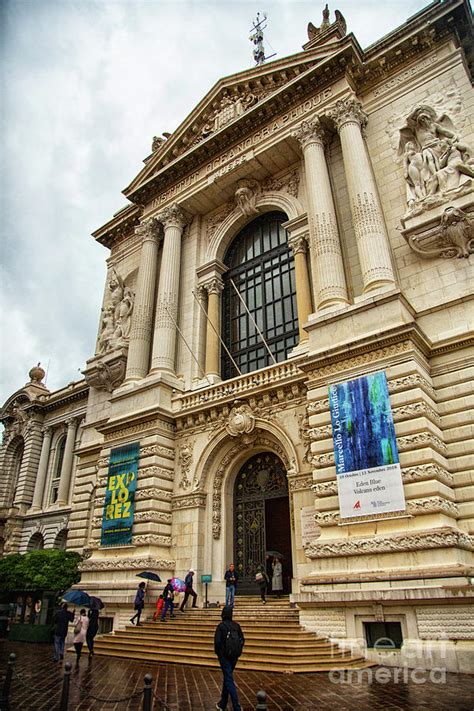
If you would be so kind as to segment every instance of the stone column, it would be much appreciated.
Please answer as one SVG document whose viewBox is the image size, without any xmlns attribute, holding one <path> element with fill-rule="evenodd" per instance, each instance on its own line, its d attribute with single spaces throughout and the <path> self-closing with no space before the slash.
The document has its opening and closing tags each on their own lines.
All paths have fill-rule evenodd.
<svg viewBox="0 0 474 711">
<path fill-rule="evenodd" d="M 67 505 L 69 500 L 69 492 L 72 473 L 73 461 L 73 454 L 78 424 L 77 418 L 72 418 L 66 421 L 67 427 L 67 434 L 63 460 L 60 477 L 57 502 L 59 506 Z"/>
<path fill-rule="evenodd" d="M 311 293 L 308 273 L 307 256 L 307 242 L 305 236 L 294 237 L 289 239 L 288 243 L 294 254 L 295 270 L 296 292 L 297 307 L 299 328 L 299 337 L 300 343 L 308 340 L 308 333 L 303 329 L 303 324 L 307 322 L 310 313 L 312 313 Z"/>
<path fill-rule="evenodd" d="M 389 242 L 376 185 L 362 132 L 367 120 L 360 103 L 353 96 L 346 99 L 337 101 L 335 107 L 327 114 L 336 124 L 340 137 L 354 229 L 363 279 L 364 293 L 384 286 L 396 284 L 391 262 Z"/>
<path fill-rule="evenodd" d="M 134 381 L 142 378 L 147 374 L 148 370 L 152 338 L 154 302 L 156 286 L 159 238 L 161 233 L 161 227 L 156 219 L 152 218 L 138 226 L 135 231 L 142 236 L 142 244 L 136 290 L 135 300 L 131 326 L 126 375 L 126 381 Z"/>
<path fill-rule="evenodd" d="M 164 239 L 155 317 L 155 325 L 153 342 L 151 372 L 164 371 L 174 374 L 175 364 L 176 336 L 176 326 L 178 315 L 178 305 L 182 235 L 185 225 L 190 221 L 186 212 L 175 203 L 163 211 L 156 219 L 164 225 Z"/>
<path fill-rule="evenodd" d="M 219 358 L 220 352 L 218 335 L 220 332 L 220 293 L 223 288 L 223 284 L 222 280 L 216 277 L 207 282 L 202 285 L 207 292 L 208 296 L 207 322 L 206 333 L 205 366 L 205 375 L 208 376 L 220 377 L 220 367 Z"/>
<path fill-rule="evenodd" d="M 326 131 L 318 120 L 304 121 L 292 135 L 299 141 L 303 149 L 305 171 L 308 200 L 308 218 L 310 229 L 310 253 L 314 283 L 316 307 L 319 310 L 348 303 L 348 299 L 341 247 L 332 192 L 325 155 Z"/>
<path fill-rule="evenodd" d="M 31 508 L 36 511 L 41 509 L 42 507 L 47 470 L 49 458 L 52 435 L 52 431 L 51 427 L 45 426 L 43 429 L 43 438 L 39 464 L 35 484 L 32 504 Z"/>
</svg>

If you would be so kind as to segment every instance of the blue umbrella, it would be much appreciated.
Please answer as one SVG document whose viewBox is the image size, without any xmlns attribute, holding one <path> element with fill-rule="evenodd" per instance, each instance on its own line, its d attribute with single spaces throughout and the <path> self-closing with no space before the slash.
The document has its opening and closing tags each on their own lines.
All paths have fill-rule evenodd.
<svg viewBox="0 0 474 711">
<path fill-rule="evenodd" d="M 87 592 L 80 590 L 74 589 L 66 592 L 63 596 L 63 600 L 72 604 L 79 606 L 91 606 L 91 597 Z"/>
<path fill-rule="evenodd" d="M 161 579 L 158 574 L 148 571 L 144 571 L 139 573 L 138 572 L 137 576 L 145 579 L 157 582 L 161 582 Z"/>
</svg>

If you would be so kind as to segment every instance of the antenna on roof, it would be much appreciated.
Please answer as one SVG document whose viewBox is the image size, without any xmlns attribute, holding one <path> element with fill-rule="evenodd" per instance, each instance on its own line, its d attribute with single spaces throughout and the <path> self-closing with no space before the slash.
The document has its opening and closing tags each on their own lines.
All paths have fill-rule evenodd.
<svg viewBox="0 0 474 711">
<path fill-rule="evenodd" d="M 260 19 L 260 13 L 257 13 L 256 19 L 252 21 L 253 27 L 250 31 L 252 32 L 249 38 L 251 42 L 255 45 L 255 49 L 253 51 L 253 57 L 257 66 L 263 64 L 268 59 L 276 55 L 276 52 L 266 58 L 263 43 L 263 31 L 267 26 L 265 23 L 267 19 L 267 14 L 263 12 L 263 19 Z"/>
</svg>

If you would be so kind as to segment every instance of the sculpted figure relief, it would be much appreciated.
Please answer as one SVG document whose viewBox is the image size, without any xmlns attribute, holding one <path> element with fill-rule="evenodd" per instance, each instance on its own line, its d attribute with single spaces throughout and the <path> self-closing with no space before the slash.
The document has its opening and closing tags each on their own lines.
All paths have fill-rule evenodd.
<svg viewBox="0 0 474 711">
<path fill-rule="evenodd" d="M 226 429 L 229 434 L 234 437 L 252 432 L 255 426 L 255 418 L 250 406 L 244 403 L 233 407 L 229 415 Z"/>
<path fill-rule="evenodd" d="M 404 176 L 407 183 L 407 204 L 412 211 L 421 203 L 425 202 L 427 207 L 432 204 L 438 204 L 447 193 L 460 190 L 472 181 L 474 174 L 474 164 L 470 148 L 460 139 L 450 118 L 445 114 L 438 116 L 435 110 L 429 105 L 419 105 L 407 117 L 405 126 L 400 130 L 399 155 L 403 154 L 404 166 Z"/>
<path fill-rule="evenodd" d="M 131 289 L 125 285 L 123 280 L 113 267 L 108 285 L 109 293 L 109 304 L 102 310 L 103 314 L 98 346 L 98 353 L 103 354 L 120 347 L 124 347 L 128 345 L 131 325 L 131 316 L 133 309 L 135 295 Z"/>
<path fill-rule="evenodd" d="M 257 180 L 247 179 L 243 179 L 238 182 L 235 197 L 236 203 L 244 216 L 251 216 L 259 213 L 256 204 L 257 199 L 261 191 L 260 185 Z"/>
</svg>

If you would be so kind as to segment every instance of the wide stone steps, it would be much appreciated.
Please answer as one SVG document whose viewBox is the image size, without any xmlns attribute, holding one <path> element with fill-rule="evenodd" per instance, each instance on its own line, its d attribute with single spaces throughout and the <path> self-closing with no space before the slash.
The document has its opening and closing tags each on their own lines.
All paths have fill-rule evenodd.
<svg viewBox="0 0 474 711">
<path fill-rule="evenodd" d="M 243 653 L 238 664 L 239 669 L 296 673 L 365 667 L 369 665 L 363 657 L 351 655 L 326 639 L 303 629 L 299 624 L 299 611 L 289 606 L 288 600 L 274 600 L 263 606 L 258 599 L 246 598 L 235 601 L 234 618 L 242 627 L 246 641 Z M 139 628 L 129 624 L 122 630 L 95 638 L 95 654 L 154 662 L 162 662 L 215 667 L 219 666 L 214 653 L 214 631 L 221 618 L 221 609 L 187 609 L 184 614 L 177 611 L 174 619 L 167 618 L 166 623 L 146 621 Z"/>
</svg>

